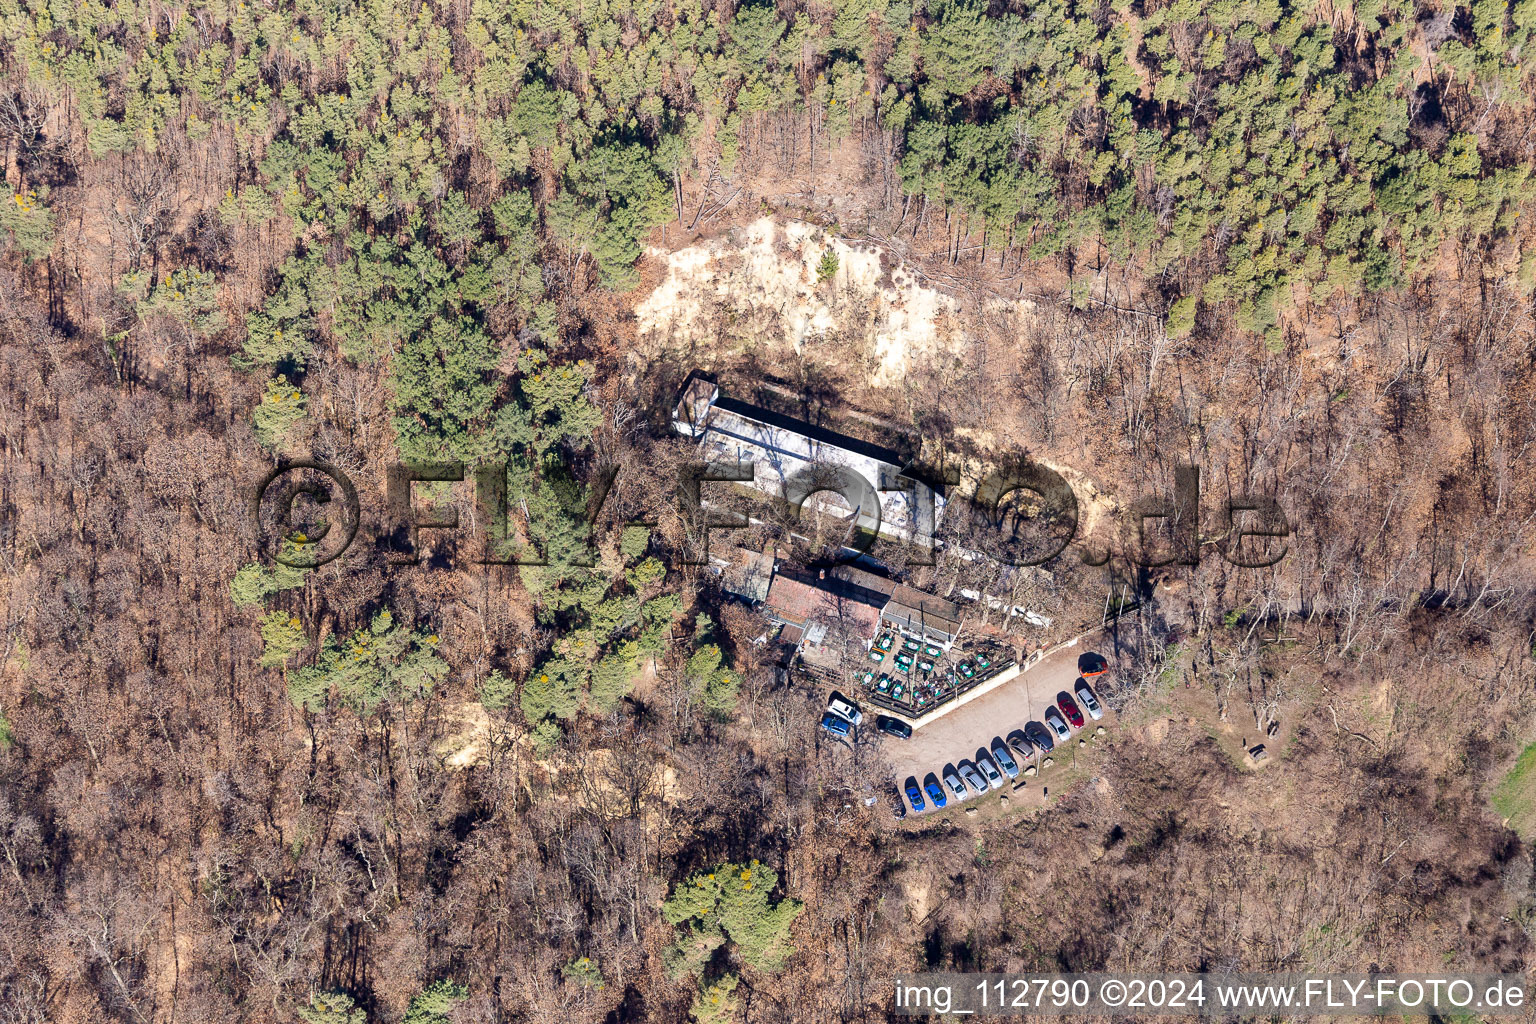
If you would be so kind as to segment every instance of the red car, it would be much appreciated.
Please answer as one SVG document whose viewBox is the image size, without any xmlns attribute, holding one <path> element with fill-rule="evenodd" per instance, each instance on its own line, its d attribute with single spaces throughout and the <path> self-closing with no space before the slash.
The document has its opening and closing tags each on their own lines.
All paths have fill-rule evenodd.
<svg viewBox="0 0 1536 1024">
<path fill-rule="evenodd" d="M 1107 661 L 1103 656 L 1093 653 L 1087 653 L 1079 657 L 1079 674 L 1086 679 L 1106 674 L 1108 667 Z"/>
<path fill-rule="evenodd" d="M 1082 729 L 1085 723 L 1084 716 L 1068 692 L 1063 691 L 1058 695 L 1057 702 L 1062 712 L 1074 729 Z"/>
</svg>

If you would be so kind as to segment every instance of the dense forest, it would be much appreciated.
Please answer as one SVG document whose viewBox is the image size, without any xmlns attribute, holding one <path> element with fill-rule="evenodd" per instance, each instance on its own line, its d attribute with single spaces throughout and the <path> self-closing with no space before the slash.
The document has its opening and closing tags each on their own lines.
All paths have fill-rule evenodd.
<svg viewBox="0 0 1536 1024">
<path fill-rule="evenodd" d="M 1536 2 L 1013 0 L 347 2 L 0 0 L 0 237 L 0 1021 L 269 1021 L 315 1023 L 884 1020 L 889 979 L 912 970 L 1526 970 L 1536 946 L 1532 852 L 1486 796 L 1536 724 L 1532 454 L 1536 447 L 1536 72 Z M 696 553 L 701 521 L 674 492 L 690 451 L 667 427 L 678 385 L 693 366 L 800 390 L 797 412 L 876 411 L 926 457 L 943 449 L 969 467 L 1021 453 L 1066 464 L 1104 496 L 1172 494 L 1180 465 L 1199 464 L 1211 502 L 1257 492 L 1277 499 L 1294 528 L 1282 562 L 1248 569 L 1216 555 L 1234 527 L 1203 505 L 1199 565 L 1135 566 L 1096 536 L 1036 569 L 947 557 L 891 567 L 938 593 L 978 589 L 1049 612 L 1060 633 L 1134 603 L 1107 639 L 1116 670 L 1104 693 L 1126 726 L 1042 810 L 968 824 L 892 822 L 878 745 L 836 746 L 815 732 L 822 692 L 776 667 L 760 612 L 726 598 Z M 633 310 L 666 253 L 758 218 L 800 219 L 910 264 L 965 301 L 963 350 L 918 364 L 900 387 L 874 386 L 836 333 L 778 351 L 722 305 L 707 341 L 639 341 Z M 334 562 L 305 557 L 325 539 L 292 534 L 274 551 L 249 513 L 252 486 L 287 458 L 323 459 L 359 484 L 359 539 Z M 1288 744 L 1263 773 L 1228 756 L 1231 739 L 1283 720 Z M 422 530 L 400 523 L 385 477 L 395 464 L 465 467 L 406 487 Z M 788 541 L 794 518 L 773 509 L 753 537 Z M 1023 650 L 1055 640 L 979 614 Z M 839 262 L 823 255 L 815 284 L 832 295 Z M 1028 331 L 995 312 L 1029 297 Z M 476 499 L 489 474 L 504 514 Z"/>
</svg>

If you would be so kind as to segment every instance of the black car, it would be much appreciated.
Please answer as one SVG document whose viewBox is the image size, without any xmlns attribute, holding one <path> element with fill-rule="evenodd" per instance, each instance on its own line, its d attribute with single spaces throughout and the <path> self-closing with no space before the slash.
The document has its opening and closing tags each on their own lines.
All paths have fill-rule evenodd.
<svg viewBox="0 0 1536 1024">
<path fill-rule="evenodd" d="M 1051 751 L 1054 746 L 1054 740 L 1050 732 L 1039 721 L 1029 721 L 1024 728 L 1024 733 L 1037 748 L 1044 751 Z"/>
<path fill-rule="evenodd" d="M 876 729 L 880 732 L 899 739 L 909 739 L 913 733 L 910 725 L 896 718 L 884 715 L 877 715 L 875 722 Z"/>
<path fill-rule="evenodd" d="M 905 818 L 907 812 L 901 794 L 893 784 L 887 788 L 886 792 L 887 798 L 892 807 L 892 814 L 895 820 L 901 820 Z"/>
</svg>

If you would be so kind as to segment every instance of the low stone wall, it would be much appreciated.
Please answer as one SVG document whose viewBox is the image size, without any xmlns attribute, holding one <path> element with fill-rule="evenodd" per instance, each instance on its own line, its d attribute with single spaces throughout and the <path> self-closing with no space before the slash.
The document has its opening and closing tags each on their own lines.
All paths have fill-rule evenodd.
<svg viewBox="0 0 1536 1024">
<path fill-rule="evenodd" d="M 1011 681 L 1021 673 L 1022 667 L 1016 663 L 954 699 L 938 706 L 932 711 L 925 714 L 919 719 L 910 719 L 914 730 L 923 726 Z"/>
<path fill-rule="evenodd" d="M 995 675 L 972 681 L 954 697 L 945 699 L 920 715 L 914 715 L 909 707 L 866 689 L 862 695 L 869 702 L 916 726 L 941 714 L 947 709 L 969 700 L 974 694 L 988 690 L 999 681 L 1012 677 L 1018 673 L 1019 665 L 1015 662 L 998 670 Z"/>
</svg>

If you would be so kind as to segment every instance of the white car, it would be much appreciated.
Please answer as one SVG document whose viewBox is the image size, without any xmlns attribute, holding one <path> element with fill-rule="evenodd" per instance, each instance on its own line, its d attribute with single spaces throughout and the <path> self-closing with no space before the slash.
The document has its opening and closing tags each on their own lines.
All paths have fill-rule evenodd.
<svg viewBox="0 0 1536 1024">
<path fill-rule="evenodd" d="M 827 706 L 828 711 L 845 719 L 856 726 L 862 723 L 862 713 L 857 706 L 843 698 L 840 694 L 834 693 Z"/>
<path fill-rule="evenodd" d="M 1056 706 L 1052 705 L 1046 709 L 1043 718 L 1046 725 L 1055 735 L 1058 741 L 1065 741 L 1070 738 L 1071 732 L 1065 720 Z"/>
<path fill-rule="evenodd" d="M 978 756 L 976 762 L 991 789 L 1001 788 L 1004 783 L 1003 777 L 989 757 Z"/>
<path fill-rule="evenodd" d="M 964 801 L 969 795 L 965 785 L 954 769 L 947 768 L 943 774 L 943 782 L 947 790 L 956 801 Z"/>
<path fill-rule="evenodd" d="M 957 767 L 961 776 L 974 792 L 979 795 L 987 793 L 989 789 L 984 777 L 974 764 L 967 760 L 962 760 Z"/>
<path fill-rule="evenodd" d="M 1075 690 L 1076 696 L 1091 719 L 1100 720 L 1103 716 L 1103 707 L 1089 686 L 1085 681 L 1079 680 Z"/>
<path fill-rule="evenodd" d="M 1002 740 L 998 738 L 991 750 L 992 758 L 1009 779 L 1017 778 L 1020 772 L 1018 765 L 1011 756 Z"/>
</svg>

